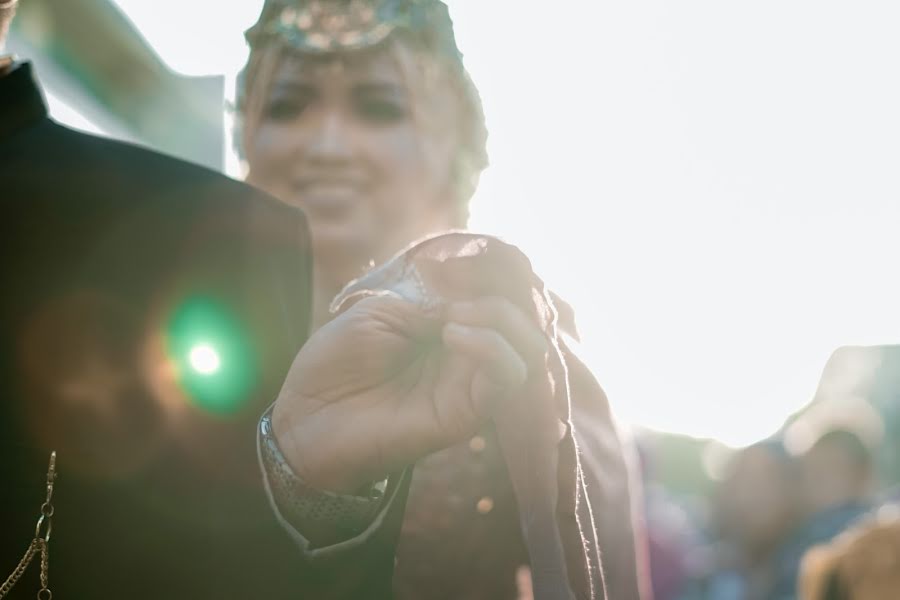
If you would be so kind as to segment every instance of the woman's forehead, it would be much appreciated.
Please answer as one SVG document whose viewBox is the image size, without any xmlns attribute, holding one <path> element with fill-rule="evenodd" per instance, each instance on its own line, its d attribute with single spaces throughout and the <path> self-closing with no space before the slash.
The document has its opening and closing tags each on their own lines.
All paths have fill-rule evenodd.
<svg viewBox="0 0 900 600">
<path fill-rule="evenodd" d="M 320 55 L 288 51 L 283 55 L 275 75 L 276 82 L 302 80 L 307 82 L 329 78 L 341 77 L 351 81 L 356 80 L 377 81 L 386 83 L 403 84 L 403 77 L 396 58 L 387 46 L 355 52 L 332 53 Z"/>
</svg>

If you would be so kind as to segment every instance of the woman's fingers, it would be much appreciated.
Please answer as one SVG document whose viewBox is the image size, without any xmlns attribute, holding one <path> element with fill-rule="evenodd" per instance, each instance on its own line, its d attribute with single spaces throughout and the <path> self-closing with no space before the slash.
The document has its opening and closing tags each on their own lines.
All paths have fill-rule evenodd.
<svg viewBox="0 0 900 600">
<path fill-rule="evenodd" d="M 441 325 L 438 320 L 424 312 L 418 304 L 407 300 L 394 293 L 386 292 L 371 295 L 357 299 L 351 307 L 344 313 L 370 323 L 370 326 L 385 330 L 413 339 L 418 339 L 437 336 Z"/>
<path fill-rule="evenodd" d="M 530 368 L 543 368 L 548 348 L 548 343 L 544 334 L 532 318 L 507 299 L 495 296 L 478 298 L 471 302 L 454 303 L 447 308 L 446 315 L 447 321 L 471 327 L 494 330 L 505 338 Z"/>
<path fill-rule="evenodd" d="M 505 338 L 496 331 L 481 327 L 475 327 L 448 322 L 443 329 L 443 341 L 448 348 L 469 358 L 478 366 L 478 370 L 501 390 L 512 390 L 521 386 L 527 381 L 528 371 L 526 363 Z"/>
</svg>

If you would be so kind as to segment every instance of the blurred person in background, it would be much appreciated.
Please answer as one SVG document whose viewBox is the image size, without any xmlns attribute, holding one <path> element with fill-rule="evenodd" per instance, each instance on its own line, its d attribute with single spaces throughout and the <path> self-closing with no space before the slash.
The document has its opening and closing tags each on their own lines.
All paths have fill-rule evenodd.
<svg viewBox="0 0 900 600">
<path fill-rule="evenodd" d="M 639 442 L 638 446 L 641 471 L 649 561 L 649 570 L 654 600 L 675 600 L 683 597 L 695 567 L 692 563 L 696 551 L 702 547 L 699 534 L 691 514 L 657 479 L 658 474 L 654 460 L 658 455 L 651 440 Z"/>
<path fill-rule="evenodd" d="M 300 211 L 215 172 L 138 147 L 77 132 L 52 121 L 30 62 L 0 57 L 0 201 L 4 217 L 0 229 L 0 280 L 0 507 L 0 595 L 15 598 L 69 598 L 193 599 L 204 598 L 293 598 L 302 577 L 295 568 L 293 540 L 275 523 L 259 474 L 254 437 L 259 415 L 277 394 L 291 360 L 304 341 L 309 327 L 309 257 L 304 216 Z M 16 3 L 0 0 L 0 32 L 6 32 Z M 56 450 L 56 481 L 47 505 L 48 456 Z M 30 547 L 31 563 L 14 587 L 9 579 Z M 189 358 L 201 349 L 200 373 Z"/>
<path fill-rule="evenodd" d="M 377 321 L 388 299 L 369 299 L 365 309 L 353 309 L 333 320 L 328 305 L 347 283 L 426 235 L 466 227 L 469 202 L 487 162 L 485 125 L 479 96 L 462 63 L 446 6 L 437 0 L 267 0 L 257 24 L 247 32 L 251 53 L 239 93 L 242 151 L 248 167 L 247 181 L 308 213 L 314 250 L 314 335 L 298 363 L 296 381 L 320 376 L 305 364 L 347 337 L 362 314 L 379 331 L 392 328 Z M 412 431 L 387 438 L 399 420 L 382 421 L 381 407 L 373 404 L 342 416 L 301 419 L 303 399 L 285 391 L 263 422 L 262 454 L 276 509 L 309 561 L 307 593 L 312 597 L 381 597 L 394 591 L 398 598 L 526 598 L 528 557 L 519 532 L 516 503 L 494 433 L 489 427 L 450 439 L 443 423 L 434 426 L 423 451 L 402 450 L 416 437 Z M 575 407 L 574 421 L 609 597 L 624 600 L 640 597 L 643 550 L 635 538 L 627 454 L 609 417 L 606 400 L 590 375 L 575 369 L 572 382 L 590 390 L 589 404 Z M 518 309 L 501 298 L 481 298 L 468 310 L 474 339 L 491 339 L 524 357 L 521 340 L 533 336 Z M 358 352 L 386 353 L 385 339 L 364 328 L 356 335 Z M 382 457 L 399 455 L 413 468 L 411 484 L 403 475 L 389 475 Z M 348 420 L 365 428 L 352 443 L 336 444 Z M 380 438 L 377 454 L 364 449 L 372 438 Z M 362 481 L 348 465 L 376 476 Z M 467 390 L 456 401 L 466 403 Z"/>
<path fill-rule="evenodd" d="M 714 553 L 714 571 L 704 583 L 702 597 L 712 600 L 773 600 L 777 597 L 774 591 L 778 577 L 777 554 L 787 535 L 796 524 L 798 518 L 800 491 L 798 484 L 798 468 L 779 440 L 768 440 L 751 446 L 739 452 L 733 459 L 726 476 L 719 484 L 714 499 L 714 522 L 719 541 Z"/>
<path fill-rule="evenodd" d="M 800 457 L 800 471 L 802 486 L 802 521 L 789 537 L 779 552 L 778 563 L 779 571 L 775 589 L 783 598 L 795 593 L 802 557 L 810 547 L 827 542 L 845 530 L 874 507 L 875 472 L 873 451 L 860 435 L 848 429 L 835 428 L 826 432 Z"/>
<path fill-rule="evenodd" d="M 900 593 L 900 513 L 897 506 L 887 506 L 880 509 L 872 518 L 863 520 L 857 525 L 837 536 L 833 541 L 813 547 L 804 555 L 799 582 L 799 600 L 894 600 Z"/>
<path fill-rule="evenodd" d="M 870 509 L 876 485 L 873 451 L 860 435 L 847 429 L 834 429 L 821 436 L 803 456 L 801 464 L 803 477 L 805 512 L 814 520 L 829 520 L 830 515 L 847 513 L 850 519 Z"/>
</svg>

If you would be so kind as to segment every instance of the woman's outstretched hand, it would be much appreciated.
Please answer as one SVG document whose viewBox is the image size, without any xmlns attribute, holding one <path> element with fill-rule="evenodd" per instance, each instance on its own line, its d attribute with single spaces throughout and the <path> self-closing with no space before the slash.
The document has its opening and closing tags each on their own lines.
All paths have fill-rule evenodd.
<svg viewBox="0 0 900 600">
<path fill-rule="evenodd" d="M 438 315 L 425 315 L 417 305 L 389 295 L 362 299 L 312 335 L 296 357 L 274 407 L 273 426 L 279 446 L 296 473 L 310 485 L 329 491 L 352 493 L 427 454 L 456 443 L 474 434 L 503 400 L 513 397 L 529 382 L 529 374 L 544 370 L 548 347 L 545 336 L 533 320 L 508 300 L 498 297 L 487 297 L 464 303 L 450 304 Z"/>
</svg>

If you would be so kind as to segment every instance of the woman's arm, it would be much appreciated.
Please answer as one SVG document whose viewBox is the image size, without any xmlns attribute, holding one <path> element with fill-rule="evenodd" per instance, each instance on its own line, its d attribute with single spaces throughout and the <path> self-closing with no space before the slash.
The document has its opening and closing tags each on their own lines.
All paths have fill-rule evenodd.
<svg viewBox="0 0 900 600">
<path fill-rule="evenodd" d="M 364 598 L 391 599 L 391 579 L 396 542 L 403 516 L 412 469 L 393 474 L 383 481 L 369 486 L 364 494 L 338 494 L 313 488 L 296 475 L 279 448 L 272 429 L 270 408 L 261 418 L 258 433 L 258 453 L 266 492 L 276 517 L 299 547 L 301 560 L 297 567 L 306 570 L 305 588 L 296 592 L 303 597 L 318 597 L 338 600 Z"/>
<path fill-rule="evenodd" d="M 427 240 L 347 288 L 338 307 L 344 311 L 312 336 L 297 357 L 273 411 L 272 432 L 293 473 L 312 487 L 356 496 L 361 486 L 407 468 L 421 457 L 470 437 L 488 420 L 494 421 L 515 493 L 531 561 L 536 597 L 601 598 L 605 594 L 600 572 L 600 554 L 618 598 L 638 598 L 639 580 L 633 528 L 628 464 L 602 392 L 590 372 L 559 343 L 554 306 L 526 258 L 516 249 L 490 237 L 456 233 Z"/>
</svg>

